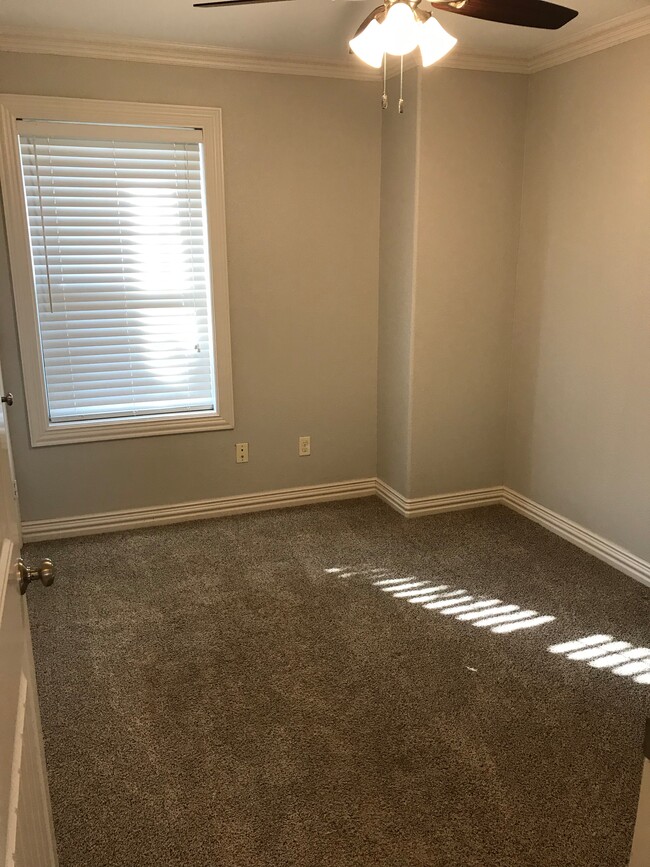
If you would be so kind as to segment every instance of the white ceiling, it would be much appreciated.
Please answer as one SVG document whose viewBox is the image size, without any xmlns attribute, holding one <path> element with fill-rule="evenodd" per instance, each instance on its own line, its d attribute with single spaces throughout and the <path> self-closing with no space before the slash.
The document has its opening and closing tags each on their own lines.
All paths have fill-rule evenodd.
<svg viewBox="0 0 650 867">
<path fill-rule="evenodd" d="M 126 38 L 130 37 L 261 51 L 267 54 L 300 55 L 334 59 L 346 57 L 348 41 L 363 18 L 381 0 L 289 0 L 262 5 L 217 9 L 193 9 L 191 0 L 0 0 L 0 27 L 51 29 Z M 567 0 L 567 4 L 579 10 L 579 16 L 559 31 L 535 30 L 480 21 L 440 11 L 435 13 L 446 29 L 459 38 L 459 47 L 465 52 L 475 52 L 527 58 L 553 47 L 555 40 L 578 35 L 585 29 L 650 6 L 648 0 Z"/>
</svg>

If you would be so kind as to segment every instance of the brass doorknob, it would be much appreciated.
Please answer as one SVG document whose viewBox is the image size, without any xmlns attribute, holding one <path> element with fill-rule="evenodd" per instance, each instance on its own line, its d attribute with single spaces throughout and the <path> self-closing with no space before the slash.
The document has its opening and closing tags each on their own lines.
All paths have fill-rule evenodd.
<svg viewBox="0 0 650 867">
<path fill-rule="evenodd" d="M 21 557 L 17 564 L 20 580 L 19 585 L 21 594 L 25 594 L 30 583 L 35 579 L 39 579 L 46 588 L 53 584 L 56 572 L 52 560 L 48 558 L 42 560 L 39 568 L 31 568 L 26 565 Z"/>
<path fill-rule="evenodd" d="M 2 395 L 0 398 L 0 402 L 4 403 L 8 406 L 12 406 L 14 402 L 14 398 L 12 393 L 8 392 L 6 395 Z"/>
</svg>

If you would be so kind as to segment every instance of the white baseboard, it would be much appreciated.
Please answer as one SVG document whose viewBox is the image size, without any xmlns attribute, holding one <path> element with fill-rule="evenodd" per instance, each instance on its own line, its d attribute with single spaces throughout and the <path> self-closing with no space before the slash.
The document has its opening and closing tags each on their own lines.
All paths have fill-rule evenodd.
<svg viewBox="0 0 650 867">
<path fill-rule="evenodd" d="M 292 488 L 247 495 L 242 495 L 190 502 L 167 506 L 133 509 L 63 518 L 23 522 L 22 527 L 23 542 L 28 542 L 87 535 L 169 524 L 243 513 L 282 508 L 315 503 L 372 496 L 376 490 L 375 479 L 371 478 L 338 483 Z"/>
<path fill-rule="evenodd" d="M 377 479 L 376 484 L 376 494 L 404 517 L 414 517 L 497 504 L 502 503 L 503 490 L 501 486 L 419 498 L 407 498 L 381 480 Z"/>
<path fill-rule="evenodd" d="M 408 518 L 489 505 L 503 504 L 558 535 L 645 585 L 650 587 L 650 564 L 618 545 L 522 495 L 506 487 L 500 486 L 421 498 L 407 498 L 378 478 L 376 485 L 376 494 L 401 515 Z"/>
<path fill-rule="evenodd" d="M 22 524 L 23 541 L 28 542 L 87 535 L 169 524 L 236 514 L 377 495 L 403 517 L 409 518 L 492 505 L 503 504 L 550 530 L 629 576 L 650 587 L 650 564 L 613 542 L 602 537 L 524 496 L 506 487 L 499 486 L 427 497 L 407 498 L 379 479 L 368 478 L 338 483 L 300 487 L 253 494 L 219 498 L 159 507 L 152 507 L 37 521 L 27 521 Z"/>
<path fill-rule="evenodd" d="M 600 536 L 551 510 L 504 486 L 502 497 L 503 504 L 555 533 L 627 575 L 650 587 L 650 564 L 615 543 Z"/>
</svg>

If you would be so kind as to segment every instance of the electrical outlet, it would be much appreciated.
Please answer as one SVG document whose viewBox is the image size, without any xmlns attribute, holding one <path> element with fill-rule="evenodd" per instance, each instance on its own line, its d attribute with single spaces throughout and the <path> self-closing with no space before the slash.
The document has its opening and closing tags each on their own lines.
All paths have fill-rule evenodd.
<svg viewBox="0 0 650 867">
<path fill-rule="evenodd" d="M 299 456 L 309 456 L 311 452 L 310 436 L 300 436 L 299 439 L 299 447 L 298 452 Z"/>
<path fill-rule="evenodd" d="M 244 463 L 248 462 L 248 442 L 242 443 L 236 443 L 236 463 Z"/>
</svg>

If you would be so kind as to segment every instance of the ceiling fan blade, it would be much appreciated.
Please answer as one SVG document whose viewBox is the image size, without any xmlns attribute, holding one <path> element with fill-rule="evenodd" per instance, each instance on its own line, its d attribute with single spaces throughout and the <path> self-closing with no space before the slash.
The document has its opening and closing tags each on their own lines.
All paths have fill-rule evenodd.
<svg viewBox="0 0 650 867">
<path fill-rule="evenodd" d="M 435 9 L 485 20 L 520 26 L 554 30 L 562 27 L 578 15 L 577 11 L 543 0 L 467 0 L 463 5 L 461 1 L 457 7 L 448 2 L 435 2 L 431 0 L 431 5 Z"/>
<path fill-rule="evenodd" d="M 359 35 L 372 20 L 377 17 L 380 22 L 385 16 L 385 7 L 381 5 L 372 10 L 364 20 L 359 26 L 356 31 L 353 38 Z M 379 13 L 384 13 L 383 18 Z"/>
<path fill-rule="evenodd" d="M 288 0 L 212 0 L 212 2 L 207 2 L 195 3 L 192 5 L 196 8 L 216 8 L 222 6 L 234 6 L 256 4 L 260 3 L 281 2 L 288 2 Z"/>
</svg>

